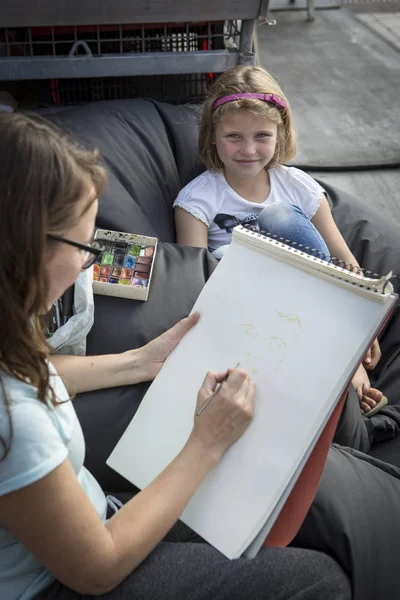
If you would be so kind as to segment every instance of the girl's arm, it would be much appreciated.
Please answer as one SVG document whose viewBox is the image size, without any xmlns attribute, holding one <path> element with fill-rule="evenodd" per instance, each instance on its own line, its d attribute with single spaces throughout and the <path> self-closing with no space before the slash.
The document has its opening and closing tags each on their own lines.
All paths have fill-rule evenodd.
<svg viewBox="0 0 400 600">
<path fill-rule="evenodd" d="M 177 243 L 184 245 L 188 245 L 203 248 L 208 248 L 208 227 L 201 221 L 182 208 L 177 207 L 175 210 L 175 222 Z"/>
<path fill-rule="evenodd" d="M 323 238 L 329 249 L 331 256 L 343 261 L 347 264 L 351 264 L 355 266 L 359 266 L 358 262 L 350 250 L 335 223 L 326 197 L 323 195 L 320 206 L 312 220 L 312 222 Z"/>
<path fill-rule="evenodd" d="M 326 197 L 323 195 L 320 206 L 312 220 L 312 222 L 324 239 L 327 245 L 331 255 L 348 264 L 359 266 L 359 263 L 351 252 L 335 223 Z M 372 370 L 378 364 L 381 354 L 379 344 L 376 338 L 364 359 L 363 364 L 367 369 Z M 364 371 L 361 375 L 362 382 L 370 384 L 368 378 Z M 355 389 L 360 397 L 362 387 L 358 386 Z"/>
</svg>

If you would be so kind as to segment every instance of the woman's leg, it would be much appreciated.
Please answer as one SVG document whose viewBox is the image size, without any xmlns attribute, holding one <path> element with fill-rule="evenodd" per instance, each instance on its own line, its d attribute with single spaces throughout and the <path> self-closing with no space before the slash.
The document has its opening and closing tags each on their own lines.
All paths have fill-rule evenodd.
<svg viewBox="0 0 400 600">
<path fill-rule="evenodd" d="M 241 559 L 229 561 L 179 520 L 164 539 L 142 564 L 115 589 L 101 597 L 105 600 L 233 600 L 252 598 L 256 600 L 322 600 L 351 600 L 351 584 L 341 568 L 332 558 L 322 553 L 308 550 L 280 548 L 263 548 L 257 557 L 251 560 Z M 92 596 L 78 594 L 56 581 L 38 595 L 34 600 L 92 600 Z M 125 503 L 138 491 L 136 487 L 132 493 L 112 494 L 117 503 Z M 114 511 L 110 507 L 107 516 L 111 517 Z"/>
<path fill-rule="evenodd" d="M 329 261 L 330 257 L 328 248 L 323 238 L 302 210 L 296 206 L 292 204 L 284 202 L 277 202 L 266 207 L 261 214 L 258 223 L 259 228 L 264 231 L 273 235 L 276 235 L 290 241 L 304 246 L 304 252 L 318 256 L 321 252 L 324 259 Z"/>
<path fill-rule="evenodd" d="M 351 600 L 351 587 L 347 577 L 335 561 L 322 553 L 294 548 L 263 548 L 257 557 L 251 560 L 239 559 L 231 561 L 225 558 L 217 551 L 205 543 L 174 543 L 162 542 L 144 562 L 114 590 L 102 596 L 103 600 L 222 600 L 309 600 Z M 90 596 L 77 594 L 56 581 L 37 596 L 36 600 L 89 600 Z"/>
</svg>

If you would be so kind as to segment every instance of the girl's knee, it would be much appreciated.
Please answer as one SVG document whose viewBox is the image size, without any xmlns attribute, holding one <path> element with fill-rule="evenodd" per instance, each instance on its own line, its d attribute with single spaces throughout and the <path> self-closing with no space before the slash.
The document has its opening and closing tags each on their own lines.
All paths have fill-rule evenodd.
<svg viewBox="0 0 400 600">
<path fill-rule="evenodd" d="M 296 206 L 287 202 L 276 202 L 266 207 L 260 215 L 258 223 L 260 229 L 275 234 L 280 235 L 285 234 L 286 230 L 292 230 L 303 223 L 305 219 L 308 221 L 307 216 Z"/>
</svg>

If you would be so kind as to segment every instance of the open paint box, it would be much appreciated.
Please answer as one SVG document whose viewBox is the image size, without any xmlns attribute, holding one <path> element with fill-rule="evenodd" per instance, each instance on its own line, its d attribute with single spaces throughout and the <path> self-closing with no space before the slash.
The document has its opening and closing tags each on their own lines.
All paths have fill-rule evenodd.
<svg viewBox="0 0 400 600">
<path fill-rule="evenodd" d="M 98 229 L 95 234 L 95 239 L 102 243 L 105 248 L 103 252 L 98 258 L 93 267 L 93 290 L 95 294 L 107 295 L 146 301 L 148 297 L 157 246 L 157 238 L 128 233 Z"/>
</svg>

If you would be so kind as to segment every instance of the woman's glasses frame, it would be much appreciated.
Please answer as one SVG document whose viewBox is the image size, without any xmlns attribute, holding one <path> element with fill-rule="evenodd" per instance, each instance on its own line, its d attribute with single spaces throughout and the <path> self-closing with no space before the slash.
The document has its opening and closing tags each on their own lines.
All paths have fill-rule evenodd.
<svg viewBox="0 0 400 600">
<path fill-rule="evenodd" d="M 77 248 L 85 252 L 87 256 L 85 261 L 81 269 L 87 269 L 94 264 L 94 263 L 104 250 L 106 248 L 99 241 L 95 240 L 90 244 L 87 245 L 76 242 L 65 237 L 51 234 L 47 234 L 49 238 L 69 245 Z"/>
</svg>

